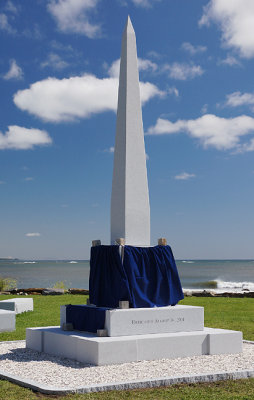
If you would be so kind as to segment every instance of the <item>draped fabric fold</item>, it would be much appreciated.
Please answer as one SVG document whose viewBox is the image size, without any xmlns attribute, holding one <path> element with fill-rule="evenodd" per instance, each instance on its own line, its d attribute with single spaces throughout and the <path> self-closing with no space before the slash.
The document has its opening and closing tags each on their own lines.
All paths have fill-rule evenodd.
<svg viewBox="0 0 254 400">
<path fill-rule="evenodd" d="M 97 246 L 91 248 L 89 290 L 90 302 L 100 307 L 104 307 L 117 308 L 120 300 L 128 300 L 131 307 L 137 308 L 148 307 L 158 307 L 177 304 L 184 297 L 175 261 L 170 246 L 141 247 L 127 246 L 124 247 L 124 258 L 122 262 L 119 252 L 119 246 Z"/>
<path fill-rule="evenodd" d="M 109 308 L 92 307 L 84 305 L 66 305 L 66 323 L 72 323 L 74 330 L 84 331 L 96 333 L 98 329 L 104 329 L 105 324 L 105 320 L 106 310 Z"/>
<path fill-rule="evenodd" d="M 91 247 L 90 267 L 89 288 L 89 295 L 90 303 L 100 307 L 118 308 L 120 300 L 128 300 L 130 291 L 127 277 L 119 253 L 119 246 L 115 245 L 106 246 L 106 245 Z"/>
</svg>

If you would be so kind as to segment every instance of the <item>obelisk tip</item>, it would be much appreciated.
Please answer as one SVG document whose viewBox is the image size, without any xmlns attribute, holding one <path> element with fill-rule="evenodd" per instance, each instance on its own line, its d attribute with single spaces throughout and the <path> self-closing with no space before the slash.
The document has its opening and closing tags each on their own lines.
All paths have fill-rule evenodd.
<svg viewBox="0 0 254 400">
<path fill-rule="evenodd" d="M 131 32 L 133 31 L 134 33 L 134 29 L 129 15 L 128 14 L 126 25 L 125 30 Z"/>
</svg>

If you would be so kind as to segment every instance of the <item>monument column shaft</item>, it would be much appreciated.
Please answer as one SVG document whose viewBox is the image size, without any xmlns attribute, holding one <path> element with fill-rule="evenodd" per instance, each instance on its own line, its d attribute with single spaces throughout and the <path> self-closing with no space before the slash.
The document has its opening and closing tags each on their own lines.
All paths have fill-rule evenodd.
<svg viewBox="0 0 254 400">
<path fill-rule="evenodd" d="M 144 142 L 144 137 L 140 96 L 139 79 L 135 33 L 129 17 L 123 34 L 122 43 L 119 86 L 115 147 L 113 181 L 111 203 L 111 243 L 113 244 L 117 238 L 121 237 L 125 238 L 125 243 L 130 245 L 139 246 L 150 246 L 150 210 L 146 163 L 146 156 Z"/>
</svg>

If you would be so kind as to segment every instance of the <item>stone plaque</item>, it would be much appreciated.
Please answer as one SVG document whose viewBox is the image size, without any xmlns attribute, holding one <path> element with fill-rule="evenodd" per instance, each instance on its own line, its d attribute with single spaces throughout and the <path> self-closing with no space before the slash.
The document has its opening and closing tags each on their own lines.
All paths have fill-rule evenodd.
<svg viewBox="0 0 254 400">
<path fill-rule="evenodd" d="M 204 311 L 203 307 L 176 305 L 177 306 L 160 307 L 156 308 L 116 309 L 106 311 L 105 329 L 107 329 L 109 336 L 122 336 L 142 334 L 161 333 L 199 331 L 204 329 Z"/>
</svg>

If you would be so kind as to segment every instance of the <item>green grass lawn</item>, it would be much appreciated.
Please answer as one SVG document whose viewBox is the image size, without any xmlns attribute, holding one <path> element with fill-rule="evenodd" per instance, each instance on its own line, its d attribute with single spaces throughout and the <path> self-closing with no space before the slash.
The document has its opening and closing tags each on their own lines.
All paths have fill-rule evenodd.
<svg viewBox="0 0 254 400">
<path fill-rule="evenodd" d="M 27 297 L 33 297 L 34 303 L 34 312 L 28 312 L 16 315 L 16 330 L 13 332 L 8 332 L 0 333 L 0 341 L 9 340 L 16 340 L 25 339 L 26 331 L 26 327 L 51 326 L 55 326 L 60 325 L 60 305 L 69 304 L 85 304 L 86 302 L 87 296 L 81 295 L 68 295 L 47 296 L 37 295 Z M 17 296 L 10 296 L 0 295 L 0 300 L 5 299 L 17 297 Z M 27 296 L 19 296 L 21 298 Z"/>
<path fill-rule="evenodd" d="M 105 400 L 122 399 L 145 399 L 199 400 L 254 400 L 254 379 L 247 380 L 229 381 L 207 384 L 185 385 L 176 385 L 166 388 L 129 391 L 106 392 L 81 395 L 55 396 L 47 396 L 36 393 L 5 381 L 0 381 L 0 400 L 51 399 L 80 400 L 97 399 Z M 248 298 L 214 298 L 188 297 L 181 302 L 181 304 L 200 306 L 205 307 L 205 325 L 210 327 L 230 329 L 243 331 L 244 339 L 254 341 L 254 299 Z M 86 304 L 86 296 L 76 295 L 48 296 L 36 295 L 38 296 L 32 296 L 34 300 L 34 312 L 28 312 L 16 316 L 16 332 L 10 332 L 0 333 L 0 341 L 25 339 L 25 331 L 26 327 L 46 326 L 59 325 L 60 321 L 60 305 L 65 304 Z M 0 300 L 16 297 L 0 295 Z"/>
<path fill-rule="evenodd" d="M 187 297 L 179 303 L 181 304 L 199 306 L 203 306 L 205 311 L 205 326 L 215 328 L 238 330 L 243 331 L 243 338 L 246 340 L 250 340 L 254 341 L 254 298 L 237 298 L 215 297 L 216 298 L 208 297 Z M 254 400 L 254 394 L 252 399 Z"/>
</svg>

